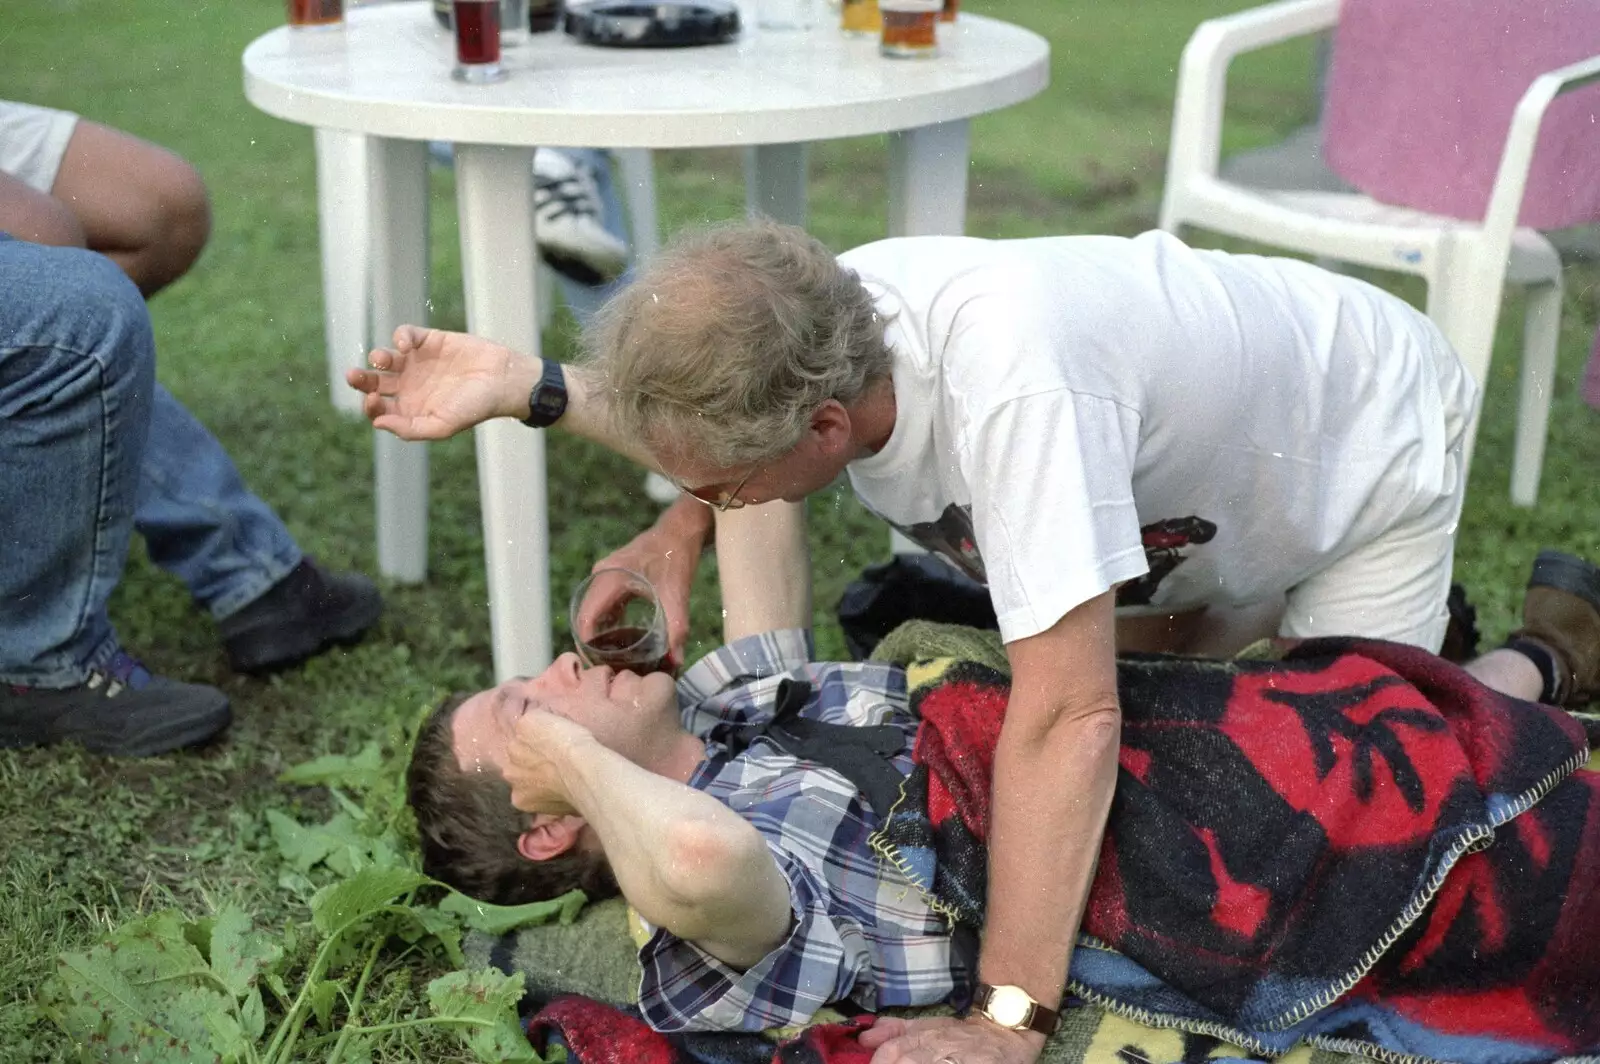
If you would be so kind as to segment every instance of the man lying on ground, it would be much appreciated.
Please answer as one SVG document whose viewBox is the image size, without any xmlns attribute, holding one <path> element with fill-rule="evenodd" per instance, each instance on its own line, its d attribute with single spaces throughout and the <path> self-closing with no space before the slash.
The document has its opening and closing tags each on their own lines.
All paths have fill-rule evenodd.
<svg viewBox="0 0 1600 1064">
<path fill-rule="evenodd" d="M 1165 658 L 1124 660 L 1118 677 L 1125 718 L 1116 795 L 1070 980 L 1074 993 L 1114 1009 L 1216 1034 L 1268 1053 L 1303 1039 L 1470 1063 L 1514 1049 L 1532 1059 L 1600 1050 L 1600 891 L 1600 786 L 1580 726 L 1562 711 L 1499 696 L 1440 658 L 1395 643 L 1325 639 L 1300 644 L 1279 661 L 1221 662 Z M 868 1009 L 967 1002 L 1003 1030 L 1017 1057 L 1036 1055 L 1060 1005 L 986 986 L 974 963 L 983 914 L 989 783 L 1007 681 L 1003 673 L 968 661 L 930 679 L 886 663 L 814 664 L 807 634 L 795 627 L 742 630 L 760 608 L 730 611 L 729 643 L 674 680 L 580 667 L 569 653 L 544 672 L 442 707 L 422 729 L 408 779 L 428 871 L 469 893 L 501 904 L 554 896 L 576 886 L 596 896 L 620 890 L 654 933 L 641 951 L 640 1011 L 656 1030 L 754 1030 L 803 1023 L 830 1002 Z M 1594 583 L 1559 600 L 1576 624 L 1600 632 L 1600 569 L 1570 558 Z M 862 1036 L 868 1046 L 937 1029 L 893 1021 Z"/>
</svg>

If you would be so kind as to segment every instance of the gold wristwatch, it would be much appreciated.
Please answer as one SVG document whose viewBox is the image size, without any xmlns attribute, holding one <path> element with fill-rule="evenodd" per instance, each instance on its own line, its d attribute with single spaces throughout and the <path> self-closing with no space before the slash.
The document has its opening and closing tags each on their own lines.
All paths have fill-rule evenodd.
<svg viewBox="0 0 1600 1064">
<path fill-rule="evenodd" d="M 995 1024 L 1016 1031 L 1033 1031 L 1048 1036 L 1054 1032 L 1060 1023 L 1060 1013 L 1044 1006 L 1030 996 L 1023 988 L 1013 985 L 992 985 L 979 983 L 976 988 L 973 1003 L 974 1009 Z"/>
</svg>

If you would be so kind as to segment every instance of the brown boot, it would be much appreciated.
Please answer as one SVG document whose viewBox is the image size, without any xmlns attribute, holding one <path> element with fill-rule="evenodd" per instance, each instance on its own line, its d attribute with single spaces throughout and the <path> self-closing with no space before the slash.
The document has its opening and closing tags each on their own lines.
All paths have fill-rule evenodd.
<svg viewBox="0 0 1600 1064">
<path fill-rule="evenodd" d="M 1520 640 L 1536 642 L 1551 651 L 1556 669 L 1547 693 L 1550 702 L 1577 709 L 1600 695 L 1600 568 L 1576 556 L 1546 550 L 1537 555 L 1524 601 L 1523 626 L 1508 639 L 1508 645 Z"/>
</svg>

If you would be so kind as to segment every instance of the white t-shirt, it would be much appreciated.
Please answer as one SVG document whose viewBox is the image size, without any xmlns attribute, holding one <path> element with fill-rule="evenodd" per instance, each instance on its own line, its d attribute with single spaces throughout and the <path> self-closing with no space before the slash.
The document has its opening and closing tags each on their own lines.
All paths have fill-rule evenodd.
<svg viewBox="0 0 1600 1064">
<path fill-rule="evenodd" d="M 1456 488 L 1445 459 L 1476 401 L 1476 387 L 1433 324 L 1404 302 L 1364 283 L 1296 261 L 1191 249 L 1165 232 L 1131 238 L 1084 236 L 1002 241 L 938 237 L 891 239 L 843 254 L 887 317 L 898 416 L 883 450 L 848 467 L 853 486 L 868 508 L 987 584 L 1007 642 L 1043 632 L 1074 607 L 1119 584 L 1118 603 L 1174 609 L 1206 603 L 1250 604 L 1286 590 Z"/>
</svg>

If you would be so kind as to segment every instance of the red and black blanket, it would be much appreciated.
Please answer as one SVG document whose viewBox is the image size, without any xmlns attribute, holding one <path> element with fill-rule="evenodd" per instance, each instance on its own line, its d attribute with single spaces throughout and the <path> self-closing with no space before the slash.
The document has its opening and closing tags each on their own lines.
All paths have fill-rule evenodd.
<svg viewBox="0 0 1600 1064">
<path fill-rule="evenodd" d="M 1279 661 L 1218 662 L 1173 658 L 1123 659 L 1118 670 L 1124 720 L 1117 791 L 1071 975 L 1075 995 L 1142 1022 L 1216 1035 L 1270 1057 L 1300 1042 L 1400 1059 L 1504 1064 L 1600 1056 L 1600 776 L 1578 769 L 1589 756 L 1582 726 L 1558 710 L 1498 696 L 1443 659 L 1404 646 L 1369 641 L 1323 640 L 1302 643 Z M 912 665 L 913 705 L 923 720 L 902 799 L 873 842 L 958 926 L 982 929 L 990 773 L 1009 686 L 1005 675 L 972 661 Z M 622 1058 L 608 1048 L 623 1031 L 592 1037 L 624 1015 L 570 1000 L 541 1012 L 534 1026 L 562 1030 L 579 1061 L 696 1059 L 732 1063 L 773 1058 L 773 1043 L 739 1034 L 664 1038 L 640 1029 Z M 855 1064 L 854 1027 L 815 1028 L 777 1053 L 782 1061 Z"/>
</svg>

